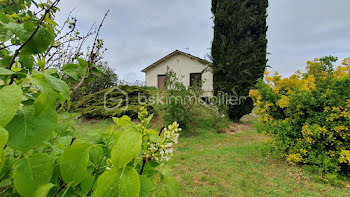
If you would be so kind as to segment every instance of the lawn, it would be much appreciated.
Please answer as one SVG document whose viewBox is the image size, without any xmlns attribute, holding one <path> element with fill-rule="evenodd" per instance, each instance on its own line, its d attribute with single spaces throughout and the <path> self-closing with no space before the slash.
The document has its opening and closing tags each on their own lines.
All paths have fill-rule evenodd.
<svg viewBox="0 0 350 197">
<path fill-rule="evenodd" d="M 346 187 L 336 187 L 326 183 L 319 178 L 315 178 L 316 175 L 308 172 L 297 166 L 293 166 L 286 163 L 282 160 L 273 158 L 267 153 L 264 143 L 266 138 L 252 129 L 230 134 L 227 133 L 219 134 L 211 130 L 202 129 L 194 135 L 187 137 L 182 137 L 175 151 L 175 155 L 169 163 L 177 180 L 179 181 L 181 189 L 181 196 L 350 196 L 350 188 L 348 183 Z M 78 122 L 77 129 L 83 133 L 91 133 L 104 131 L 113 122 L 107 121 Z"/>
</svg>

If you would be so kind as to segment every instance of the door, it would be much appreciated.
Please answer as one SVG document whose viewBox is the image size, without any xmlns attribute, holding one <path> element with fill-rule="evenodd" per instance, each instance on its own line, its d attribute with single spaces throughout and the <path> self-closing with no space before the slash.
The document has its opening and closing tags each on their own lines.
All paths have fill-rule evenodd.
<svg viewBox="0 0 350 197">
<path fill-rule="evenodd" d="M 158 89 L 164 90 L 165 88 L 166 75 L 158 75 Z"/>
</svg>

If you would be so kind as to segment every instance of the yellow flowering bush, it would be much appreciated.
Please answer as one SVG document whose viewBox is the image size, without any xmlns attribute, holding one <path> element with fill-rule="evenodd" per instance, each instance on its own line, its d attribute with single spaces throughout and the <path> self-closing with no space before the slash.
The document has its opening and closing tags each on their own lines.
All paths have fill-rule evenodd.
<svg viewBox="0 0 350 197">
<path fill-rule="evenodd" d="M 253 98 L 259 117 L 258 131 L 268 135 L 273 139 L 272 145 L 274 150 L 278 151 L 290 162 L 318 166 L 322 172 L 340 172 L 349 174 L 350 170 L 350 62 L 350 58 L 345 59 L 340 66 L 334 68 L 333 63 L 337 59 L 333 57 L 327 57 L 307 62 L 306 72 L 302 73 L 299 71 L 287 78 L 284 78 L 277 73 L 272 76 L 265 72 L 266 76 L 265 81 L 261 80 L 257 85 L 257 89 L 250 91 L 250 97 Z"/>
</svg>

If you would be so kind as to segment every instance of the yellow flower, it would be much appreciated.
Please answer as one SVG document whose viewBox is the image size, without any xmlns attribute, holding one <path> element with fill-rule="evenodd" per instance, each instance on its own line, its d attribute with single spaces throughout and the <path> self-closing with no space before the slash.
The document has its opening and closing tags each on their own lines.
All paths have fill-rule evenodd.
<svg viewBox="0 0 350 197">
<path fill-rule="evenodd" d="M 324 125 L 323 127 L 320 126 L 319 125 L 318 130 L 324 134 L 326 134 L 328 131 L 326 127 Z"/>
<path fill-rule="evenodd" d="M 308 151 L 304 149 L 300 149 L 300 153 L 304 155 L 306 155 Z"/>
<path fill-rule="evenodd" d="M 342 150 L 341 155 L 340 153 L 340 157 L 339 159 L 340 163 L 346 163 L 350 164 L 350 151 L 348 150 Z"/>
<path fill-rule="evenodd" d="M 289 154 L 287 158 L 287 162 L 288 161 L 291 163 L 297 163 L 302 161 L 302 156 L 298 153 L 294 154 Z"/>
<path fill-rule="evenodd" d="M 303 83 L 301 87 L 302 87 L 302 90 L 308 91 L 312 91 L 316 89 L 315 80 L 314 76 L 310 75 L 305 79 L 304 78 Z"/>
<path fill-rule="evenodd" d="M 283 95 L 281 96 L 282 98 L 277 102 L 277 106 L 278 105 L 282 108 L 287 108 L 289 105 L 290 104 L 289 99 L 287 96 Z"/>
<path fill-rule="evenodd" d="M 338 133 L 342 131 L 347 131 L 350 129 L 348 127 L 341 125 L 342 126 L 338 126 L 333 129 Z"/>
</svg>

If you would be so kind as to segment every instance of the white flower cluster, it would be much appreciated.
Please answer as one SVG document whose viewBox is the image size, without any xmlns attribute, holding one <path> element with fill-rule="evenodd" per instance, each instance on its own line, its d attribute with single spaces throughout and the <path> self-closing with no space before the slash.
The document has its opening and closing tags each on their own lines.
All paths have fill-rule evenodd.
<svg viewBox="0 0 350 197">
<path fill-rule="evenodd" d="M 178 139 L 179 135 L 178 132 L 181 131 L 181 128 L 177 128 L 180 126 L 175 122 L 173 124 L 168 126 L 168 128 L 164 128 L 160 136 L 161 142 L 159 143 L 151 143 L 149 142 L 147 143 L 148 147 L 146 151 L 145 151 L 143 155 L 144 159 L 148 160 L 153 160 L 157 162 L 165 162 L 170 160 L 170 159 L 173 154 L 173 145 L 178 143 Z"/>
</svg>

